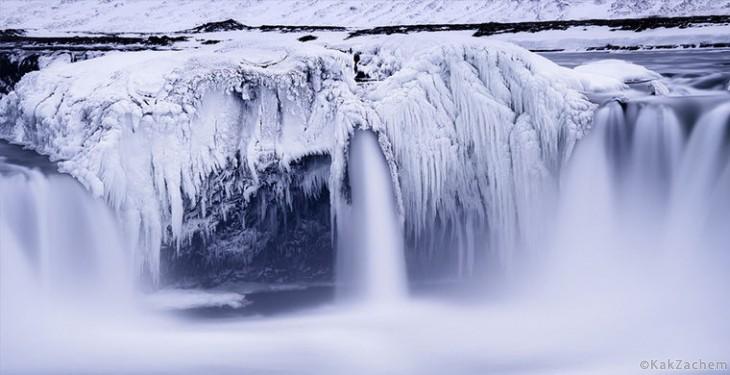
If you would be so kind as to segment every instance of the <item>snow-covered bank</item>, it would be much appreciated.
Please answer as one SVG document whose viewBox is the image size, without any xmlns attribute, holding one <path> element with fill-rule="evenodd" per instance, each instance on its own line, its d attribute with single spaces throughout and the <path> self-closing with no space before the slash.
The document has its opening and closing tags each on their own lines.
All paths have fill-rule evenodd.
<svg viewBox="0 0 730 375">
<path fill-rule="evenodd" d="M 132 31 L 165 32 L 187 29 L 204 23 L 232 18 L 242 23 L 252 25 L 335 25 L 357 27 L 392 25 L 441 24 L 602 18 L 606 19 L 657 16 L 678 16 L 730 14 L 730 0 L 649 0 L 635 1 L 613 0 L 514 0 L 468 1 L 434 0 L 427 1 L 407 0 L 372 0 L 365 2 L 354 0 L 333 0 L 329 1 L 299 0 L 280 2 L 260 0 L 216 2 L 209 0 L 149 1 L 67 0 L 5 0 L 0 5 L 0 24 L 7 28 L 37 28 L 51 30 L 99 31 L 109 32 Z"/>
<path fill-rule="evenodd" d="M 144 32 L 135 29 L 109 33 L 62 28 L 40 29 L 3 29 L 0 24 L 0 54 L 6 54 L 14 50 L 53 51 L 164 50 L 198 47 L 217 43 L 223 40 L 249 40 L 253 36 L 274 40 L 286 39 L 319 44 L 340 43 L 352 38 L 358 39 L 396 34 L 423 34 L 432 35 L 446 32 L 463 39 L 474 38 L 490 38 L 511 42 L 533 51 L 590 51 L 659 50 L 730 47 L 730 15 L 713 15 L 708 16 L 570 20 L 495 23 L 398 25 L 369 27 L 293 25 L 268 25 L 254 26 L 223 18 L 190 27 L 160 32 L 160 30 Z"/>
<path fill-rule="evenodd" d="M 141 247 L 136 264 L 148 267 L 156 277 L 159 267 L 159 245 L 180 246 L 195 233 L 212 233 L 236 210 L 245 210 L 250 199 L 263 187 L 275 192 L 278 204 L 292 206 L 293 191 L 313 197 L 326 187 L 334 204 L 341 204 L 347 140 L 354 126 L 378 130 L 402 197 L 403 213 L 412 238 L 418 241 L 427 227 L 462 223 L 472 229 L 488 227 L 493 236 L 489 245 L 479 249 L 467 246 L 457 262 L 460 271 L 467 273 L 476 252 L 494 252 L 499 245 L 502 260 L 509 260 L 509 249 L 517 247 L 515 234 L 530 227 L 525 216 L 516 214 L 554 182 L 554 176 L 574 143 L 588 125 L 594 107 L 579 91 L 585 89 L 585 77 L 513 45 L 472 38 L 455 42 L 453 38 L 415 35 L 380 41 L 368 38 L 348 47 L 363 54 L 376 48 L 381 56 L 400 56 L 399 64 L 379 82 L 360 87 L 355 83 L 352 55 L 319 45 L 293 42 L 283 36 L 262 42 L 252 40 L 227 42 L 194 50 L 114 53 L 74 64 L 55 64 L 26 76 L 0 103 L 0 135 L 50 156 L 96 195 L 105 197 L 124 221 L 130 234 L 137 234 Z M 298 160 L 317 155 L 328 156 L 329 166 L 295 174 L 290 171 Z M 252 251 L 253 241 L 237 243 L 238 252 Z M 449 211 L 458 206 L 465 208 L 464 214 Z"/>
<path fill-rule="evenodd" d="M 162 310 L 178 310 L 191 309 L 205 307 L 222 307 L 239 308 L 245 306 L 248 302 L 243 295 L 237 293 L 227 292 L 210 292 L 198 290 L 183 290 L 168 289 L 161 290 L 147 296 L 146 301 L 151 307 Z"/>
<path fill-rule="evenodd" d="M 536 32 L 523 32 L 499 34 L 490 37 L 493 38 L 514 43 L 531 50 L 558 50 L 562 51 L 651 49 L 696 48 L 713 45 L 721 46 L 730 43 L 730 26 L 725 25 L 705 25 L 701 27 L 687 28 L 660 28 L 644 30 L 640 32 L 636 32 L 629 30 L 615 30 L 609 27 L 598 26 L 572 27 L 561 30 L 547 30 Z"/>
</svg>

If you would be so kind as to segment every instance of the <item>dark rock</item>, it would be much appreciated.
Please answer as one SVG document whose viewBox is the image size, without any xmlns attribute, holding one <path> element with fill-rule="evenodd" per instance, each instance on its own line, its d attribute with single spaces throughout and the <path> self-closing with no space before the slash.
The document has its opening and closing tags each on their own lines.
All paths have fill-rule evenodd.
<svg viewBox="0 0 730 375">
<path fill-rule="evenodd" d="M 251 29 L 251 27 L 240 23 L 232 19 L 222 21 L 206 23 L 193 28 L 181 31 L 182 32 L 194 33 L 213 32 L 227 31 L 246 30 Z"/>
<path fill-rule="evenodd" d="M 303 42 L 305 42 L 315 40 L 317 39 L 317 37 L 313 35 L 306 35 L 299 38 L 298 37 L 298 41 Z"/>
<path fill-rule="evenodd" d="M 527 32 L 533 33 L 548 30 L 564 30 L 572 27 L 605 26 L 615 30 L 628 30 L 638 32 L 650 29 L 675 27 L 679 28 L 698 27 L 704 24 L 730 24 L 730 16 L 725 15 L 709 16 L 669 17 L 655 17 L 605 20 L 601 19 L 541 21 L 528 22 L 502 23 L 495 22 L 468 24 L 436 24 L 393 26 L 384 26 L 358 30 L 350 33 L 349 38 L 365 35 L 388 34 L 419 32 L 452 31 L 475 30 L 475 37 L 506 33 Z"/>
</svg>

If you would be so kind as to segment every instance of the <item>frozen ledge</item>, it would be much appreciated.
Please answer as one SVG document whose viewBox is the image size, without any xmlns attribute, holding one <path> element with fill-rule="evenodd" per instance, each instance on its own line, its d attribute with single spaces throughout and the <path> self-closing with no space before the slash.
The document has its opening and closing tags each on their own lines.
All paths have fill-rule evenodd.
<svg viewBox="0 0 730 375">
<path fill-rule="evenodd" d="M 394 68 L 382 81 L 361 86 L 355 82 L 352 55 L 317 45 L 271 41 L 223 43 L 194 50 L 128 52 L 112 54 L 72 64 L 54 64 L 25 76 L 10 94 L 0 99 L 0 137 L 29 147 L 58 161 L 60 166 L 117 211 L 133 241 L 138 243 L 137 265 L 158 277 L 160 245 L 179 244 L 197 231 L 213 231 L 211 217 L 222 214 L 211 206 L 211 192 L 240 196 L 244 202 L 261 186 L 262 176 L 275 173 L 287 176 L 294 162 L 310 155 L 330 155 L 329 174 L 289 180 L 279 192 L 282 204 L 290 204 L 289 189 L 298 189 L 310 195 L 327 185 L 334 205 L 343 204 L 341 183 L 346 169 L 347 142 L 354 128 L 371 128 L 379 132 L 399 192 L 407 233 L 415 239 L 431 225 L 460 222 L 475 230 L 489 224 L 493 248 L 501 248 L 507 261 L 517 233 L 532 226 L 517 216 L 517 210 L 535 200 L 541 190 L 548 189 L 575 142 L 588 127 L 594 106 L 585 99 L 586 74 L 578 74 L 514 45 L 492 41 L 416 35 L 369 40 L 351 47 L 358 51 L 386 57 Z M 221 174 L 235 175 L 223 186 L 210 186 L 210 180 Z M 193 225 L 189 212 L 198 212 Z M 456 206 L 464 208 L 465 215 L 454 210 Z"/>
</svg>

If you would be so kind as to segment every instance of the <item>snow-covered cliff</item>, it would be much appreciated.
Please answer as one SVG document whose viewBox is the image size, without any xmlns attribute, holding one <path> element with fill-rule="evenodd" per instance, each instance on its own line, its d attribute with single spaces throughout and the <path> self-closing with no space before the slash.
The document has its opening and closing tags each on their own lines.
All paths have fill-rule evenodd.
<svg viewBox="0 0 730 375">
<path fill-rule="evenodd" d="M 468 275 L 475 259 L 499 251 L 499 258 L 507 264 L 513 251 L 527 246 L 516 235 L 538 229 L 528 213 L 554 186 L 560 166 L 589 123 L 594 106 L 579 92 L 588 87 L 585 74 L 562 68 L 541 57 L 511 44 L 475 39 L 457 42 L 447 37 L 405 36 L 349 46 L 363 55 L 399 56 L 388 72 L 381 71 L 382 81 L 357 84 L 351 54 L 313 44 L 278 42 L 228 42 L 195 50 L 116 53 L 72 64 L 56 64 L 26 75 L 0 103 L 0 136 L 46 154 L 98 196 L 104 197 L 123 219 L 130 234 L 137 235 L 140 248 L 136 263 L 158 277 L 160 246 L 184 247 L 195 234 L 214 234 L 233 213 L 265 209 L 272 201 L 253 200 L 262 190 L 277 197 L 273 203 L 296 210 L 297 200 L 314 198 L 328 190 L 335 217 L 338 204 L 346 204 L 347 147 L 350 134 L 356 127 L 376 130 L 390 162 L 410 242 L 426 246 L 413 251 L 428 255 L 443 240 L 464 241 L 454 261 L 459 271 Z M 236 251 L 243 253 L 258 251 L 253 240 L 235 242 Z M 239 221 L 241 231 L 256 224 Z M 467 233 L 449 232 L 457 225 Z M 480 233 L 486 233 L 487 242 L 480 242 Z"/>
<path fill-rule="evenodd" d="M 59 161 L 62 169 L 75 176 L 96 195 L 103 196 L 120 212 L 132 233 L 139 233 L 144 252 L 138 260 L 157 270 L 160 241 L 182 240 L 184 209 L 206 204 L 202 188 L 211 175 L 225 169 L 239 166 L 246 171 L 236 185 L 224 187 L 225 193 L 249 194 L 259 180 L 259 173 L 272 165 L 282 169 L 303 156 L 328 152 L 335 143 L 336 109 L 352 95 L 346 76 L 352 74 L 342 56 L 324 50 L 312 53 L 282 49 L 259 50 L 230 48 L 193 52 L 147 52 L 114 54 L 74 64 L 59 65 L 28 75 L 2 103 L 3 137 L 29 145 Z M 323 182 L 315 178 L 304 182 L 306 190 L 313 190 Z M 203 222 L 194 229 L 206 230 Z"/>
</svg>

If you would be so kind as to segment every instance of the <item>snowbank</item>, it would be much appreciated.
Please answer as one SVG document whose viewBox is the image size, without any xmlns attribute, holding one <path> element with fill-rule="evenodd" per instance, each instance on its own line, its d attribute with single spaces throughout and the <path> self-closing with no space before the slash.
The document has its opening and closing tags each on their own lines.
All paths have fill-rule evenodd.
<svg viewBox="0 0 730 375">
<path fill-rule="evenodd" d="M 577 66 L 573 69 L 581 80 L 585 91 L 592 92 L 608 92 L 624 90 L 628 88 L 628 84 L 642 84 L 646 85 L 649 92 L 654 95 L 665 95 L 669 94 L 670 90 L 662 80 L 661 74 L 657 73 L 642 66 L 627 61 L 615 59 L 604 59 Z"/>
<path fill-rule="evenodd" d="M 629 50 L 636 48 L 641 50 L 654 48 L 669 49 L 696 48 L 704 45 L 723 44 L 730 42 L 730 37 L 727 32 L 728 25 L 722 24 L 711 25 L 706 24 L 697 24 L 697 27 L 678 28 L 680 27 L 646 29 L 639 32 L 631 30 L 622 30 L 604 26 L 587 26 L 569 27 L 562 29 L 543 30 L 534 32 L 522 32 L 498 34 L 489 37 L 507 42 L 514 43 L 530 50 L 557 50 L 562 51 L 611 50 L 615 48 Z"/>
<path fill-rule="evenodd" d="M 339 204 L 347 161 L 347 141 L 355 126 L 379 131 L 381 144 L 390 164 L 408 230 L 417 241 L 429 227 L 460 223 L 476 233 L 488 227 L 490 249 L 502 251 L 504 260 L 516 243 L 517 233 L 539 227 L 530 223 L 530 215 L 517 214 L 537 205 L 539 196 L 556 182 L 554 176 L 591 119 L 593 107 L 578 91 L 585 89 L 579 75 L 514 45 L 477 39 L 459 41 L 430 35 L 370 40 L 371 45 L 352 45 L 353 50 L 363 51 L 377 45 L 384 56 L 401 59 L 383 80 L 359 87 L 355 82 L 351 54 L 310 44 L 231 42 L 196 50 L 117 53 L 73 64 L 54 64 L 24 77 L 12 92 L 0 101 L 0 137 L 28 146 L 59 161 L 60 166 L 112 206 L 141 245 L 136 263 L 158 275 L 160 244 L 178 244 L 196 232 L 214 231 L 217 219 L 231 209 L 245 209 L 247 201 L 273 174 L 284 176 L 278 192 L 281 204 L 291 204 L 290 188 L 314 195 L 327 184 L 334 204 Z M 330 171 L 305 178 L 290 178 L 292 163 L 311 155 L 330 155 Z M 479 251 L 473 243 L 463 255 L 464 264 Z M 236 197 L 235 203 L 223 208 L 221 196 Z M 465 207 L 463 216 L 456 207 Z"/>
<path fill-rule="evenodd" d="M 372 0 L 365 2 L 357 0 L 296 0 L 281 2 L 262 0 L 227 2 L 224 6 L 212 0 L 185 0 L 171 1 L 151 0 L 139 1 L 81 0 L 4 0 L 0 5 L 0 28 L 37 28 L 53 30 L 100 31 L 110 32 L 131 31 L 165 32 L 186 29 L 208 22 L 220 21 L 232 18 L 244 24 L 257 25 L 261 24 L 375 26 L 408 24 L 504 22 L 569 19 L 645 17 L 658 15 L 673 16 L 728 14 L 730 0 L 645 0 L 640 2 L 619 0 L 547 0 L 539 1 L 492 0 L 483 2 L 439 0 Z"/>
<path fill-rule="evenodd" d="M 592 62 L 575 67 L 574 70 L 581 73 L 586 73 L 594 76 L 596 75 L 616 79 L 623 83 L 637 83 L 660 79 L 661 75 L 642 66 L 618 59 L 605 59 Z"/>
<path fill-rule="evenodd" d="M 156 309 L 169 310 L 181 310 L 208 307 L 221 307 L 240 308 L 251 303 L 250 301 L 246 300 L 244 295 L 231 292 L 212 292 L 200 290 L 170 289 L 158 291 L 147 296 L 146 301 L 150 306 Z"/>
</svg>

